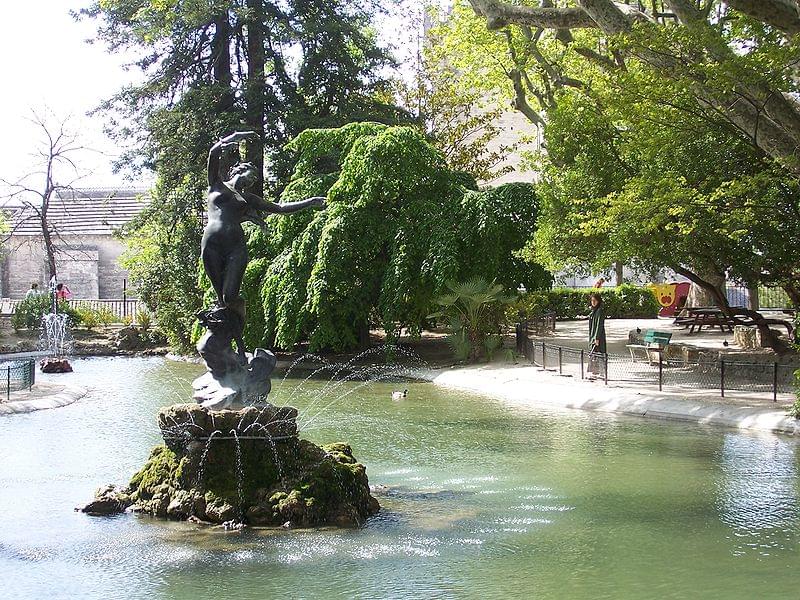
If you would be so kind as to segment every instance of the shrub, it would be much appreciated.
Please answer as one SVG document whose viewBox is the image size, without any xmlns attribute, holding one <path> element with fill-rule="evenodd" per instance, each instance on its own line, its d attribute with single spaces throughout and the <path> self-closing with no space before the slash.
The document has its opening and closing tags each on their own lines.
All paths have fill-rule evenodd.
<svg viewBox="0 0 800 600">
<path fill-rule="evenodd" d="M 52 309 L 52 297 L 48 294 L 41 294 L 32 296 L 21 301 L 17 306 L 11 320 L 12 326 L 16 331 L 24 328 L 33 329 L 38 329 L 41 325 L 43 315 L 49 313 Z M 60 301 L 58 304 L 58 312 L 68 314 L 71 326 L 75 326 L 81 323 L 81 317 L 77 310 L 69 305 L 68 301 Z"/>
<path fill-rule="evenodd" d="M 555 288 L 551 290 L 528 292 L 508 308 L 507 316 L 510 321 L 518 320 L 518 315 L 521 311 L 529 318 L 542 316 L 546 312 L 555 312 L 557 318 L 561 320 L 575 319 L 589 314 L 589 294 L 597 290 L 590 288 Z M 604 288 L 600 290 L 604 301 L 606 316 L 610 318 L 654 318 L 661 308 L 653 293 L 647 288 L 626 284 L 613 288 Z"/>
<path fill-rule="evenodd" d="M 101 307 L 95 311 L 97 318 L 99 322 L 103 327 L 107 327 L 114 323 L 118 321 L 116 314 L 110 309 L 105 307 Z"/>
<path fill-rule="evenodd" d="M 504 306 L 514 300 L 505 296 L 503 287 L 493 282 L 488 282 L 479 276 L 460 284 L 450 283 L 446 284 L 449 292 L 434 299 L 434 303 L 442 307 L 440 311 L 431 315 L 430 318 L 443 318 L 447 320 L 450 331 L 449 342 L 458 360 L 474 360 L 484 353 L 490 361 L 502 344 L 502 339 L 499 333 L 504 311 Z"/>
<path fill-rule="evenodd" d="M 795 418 L 800 420 L 800 368 L 794 372 L 795 378 L 795 394 L 796 398 L 793 404 L 789 410 L 789 414 Z"/>
<path fill-rule="evenodd" d="M 96 327 L 101 323 L 98 317 L 98 311 L 89 307 L 79 307 L 77 311 L 81 318 L 82 324 L 87 328 L 85 329 L 90 330 Z"/>
<path fill-rule="evenodd" d="M 141 309 L 136 312 L 136 322 L 143 331 L 147 331 L 152 324 L 152 315 L 147 309 Z"/>
</svg>

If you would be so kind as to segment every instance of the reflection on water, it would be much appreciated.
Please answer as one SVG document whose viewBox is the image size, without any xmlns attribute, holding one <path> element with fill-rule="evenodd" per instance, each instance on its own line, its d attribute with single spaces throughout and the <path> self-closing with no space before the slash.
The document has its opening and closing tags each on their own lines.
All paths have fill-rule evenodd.
<svg viewBox="0 0 800 600">
<path fill-rule="evenodd" d="M 590 598 L 783 597 L 795 582 L 800 533 L 798 507 L 798 448 L 796 440 L 686 425 L 579 413 L 514 409 L 468 394 L 443 391 L 427 384 L 410 384 L 406 401 L 391 401 L 391 384 L 335 383 L 338 398 L 319 399 L 318 392 L 335 384 L 288 379 L 277 387 L 275 401 L 288 398 L 315 421 L 306 434 L 316 442 L 348 441 L 367 468 L 383 510 L 362 529 L 294 531 L 252 529 L 239 533 L 127 515 L 111 519 L 94 518 L 71 511 L 101 483 L 126 481 L 160 439 L 154 416 L 159 406 L 191 397 L 189 384 L 199 367 L 154 359 L 93 359 L 75 361 L 71 380 L 92 387 L 89 397 L 62 409 L 0 419 L 0 570 L 4 575 L 4 598 L 268 598 L 276 597 L 341 598 Z"/>
<path fill-rule="evenodd" d="M 721 521 L 731 526 L 737 554 L 752 551 L 762 555 L 768 555 L 777 549 L 797 549 L 796 527 L 800 517 L 800 506 L 798 502 L 798 477 L 796 461 L 797 449 L 783 440 L 773 436 L 745 436 L 730 434 L 725 436 L 721 454 L 721 467 L 724 475 L 721 481 L 719 508 Z"/>
</svg>

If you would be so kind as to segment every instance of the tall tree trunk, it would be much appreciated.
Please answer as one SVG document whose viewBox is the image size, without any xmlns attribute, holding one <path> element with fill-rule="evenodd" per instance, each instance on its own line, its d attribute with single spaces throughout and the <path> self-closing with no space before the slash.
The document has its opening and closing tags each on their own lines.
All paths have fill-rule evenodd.
<svg viewBox="0 0 800 600">
<path fill-rule="evenodd" d="M 221 86 L 221 94 L 216 108 L 220 112 L 230 111 L 235 105 L 235 95 L 231 86 L 232 82 L 230 44 L 232 31 L 228 13 L 225 9 L 214 20 L 215 30 L 211 46 L 213 61 L 213 73 L 214 81 Z"/>
<path fill-rule="evenodd" d="M 789 284 L 784 284 L 782 287 L 789 297 L 790 300 L 795 309 L 800 309 L 800 289 L 797 285 Z"/>
<path fill-rule="evenodd" d="M 248 141 L 246 148 L 246 159 L 255 165 L 258 178 L 255 188 L 260 196 L 264 191 L 264 131 L 265 109 L 265 76 L 264 19 L 263 0 L 247 0 L 248 15 L 247 26 L 247 81 L 245 89 L 245 98 L 246 102 L 245 117 L 248 128 L 258 133 L 258 139 Z"/>
<path fill-rule="evenodd" d="M 703 307 L 716 305 L 721 307 L 720 302 L 724 301 L 724 306 L 728 305 L 724 290 L 725 280 L 724 276 L 714 273 L 704 273 L 701 275 L 691 272 L 694 277 L 688 275 L 689 271 L 684 269 L 683 271 L 676 270 L 679 274 L 683 275 L 691 280 L 692 282 L 686 304 L 687 307 Z"/>
<path fill-rule="evenodd" d="M 621 286 L 624 281 L 624 275 L 623 271 L 624 267 L 623 263 L 621 261 L 617 261 L 614 265 L 615 269 L 615 286 Z"/>
<path fill-rule="evenodd" d="M 759 285 L 751 285 L 747 287 L 748 293 L 748 306 L 750 310 L 756 311 L 760 310 L 759 291 Z"/>
<path fill-rule="evenodd" d="M 43 238 L 45 249 L 48 268 L 48 281 L 57 275 L 56 265 L 55 248 L 47 222 L 46 213 L 43 213 L 41 219 L 41 225 Z"/>
<path fill-rule="evenodd" d="M 364 321 L 358 325 L 358 342 L 360 350 L 364 350 L 369 349 L 371 345 L 370 334 L 370 325 L 368 321 Z"/>
</svg>

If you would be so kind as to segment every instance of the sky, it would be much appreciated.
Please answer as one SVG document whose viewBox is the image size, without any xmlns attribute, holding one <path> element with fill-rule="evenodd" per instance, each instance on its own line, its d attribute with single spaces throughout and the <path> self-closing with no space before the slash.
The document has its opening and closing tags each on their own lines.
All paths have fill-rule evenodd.
<svg viewBox="0 0 800 600">
<path fill-rule="evenodd" d="M 146 176 L 130 181 L 122 174 L 113 174 L 112 160 L 121 152 L 103 132 L 104 115 L 90 116 L 86 114 L 127 84 L 135 82 L 141 77 L 135 67 L 128 71 L 122 67 L 133 57 L 108 54 L 103 43 L 89 44 L 85 42 L 95 34 L 95 23 L 90 20 L 76 22 L 68 12 L 90 5 L 92 0 L 15 0 L 3 2 L 4 32 L 0 39 L 0 49 L 6 93 L 0 98 L 0 126 L 3 142 L 0 146 L 0 180 L 15 181 L 27 174 L 36 171 L 41 162 L 35 157 L 36 149 L 44 140 L 42 130 L 30 120 L 33 110 L 52 125 L 67 119 L 68 129 L 78 134 L 78 142 L 89 149 L 73 156 L 81 168 L 81 178 L 76 187 L 146 186 L 151 182 Z M 407 28 L 404 33 L 397 16 L 378 25 L 385 35 L 401 38 L 392 40 L 406 59 L 413 53 Z M 9 189 L 0 184 L 0 197 Z M 73 172 L 68 172 L 62 178 L 73 178 Z M 37 183 L 35 176 L 30 182 Z"/>
<path fill-rule="evenodd" d="M 0 179 L 15 180 L 35 170 L 40 162 L 33 155 L 43 138 L 41 129 L 30 121 L 33 110 L 55 124 L 67 119 L 68 128 L 77 134 L 81 145 L 94 149 L 74 155 L 85 176 L 78 184 L 83 187 L 101 187 L 119 184 L 123 177 L 112 173 L 111 162 L 118 151 L 103 132 L 103 118 L 99 116 L 90 117 L 85 114 L 126 84 L 135 81 L 136 71 L 126 72 L 122 67 L 124 59 L 107 54 L 103 45 L 86 45 L 85 40 L 94 34 L 94 25 L 90 22 L 75 23 L 68 10 L 87 6 L 91 0 L 27 0 L 3 3 L 4 31 L 0 39 L 0 54 L 3 58 L 3 76 L 6 92 L 0 100 L 0 126 L 3 142 L 0 146 Z"/>
</svg>

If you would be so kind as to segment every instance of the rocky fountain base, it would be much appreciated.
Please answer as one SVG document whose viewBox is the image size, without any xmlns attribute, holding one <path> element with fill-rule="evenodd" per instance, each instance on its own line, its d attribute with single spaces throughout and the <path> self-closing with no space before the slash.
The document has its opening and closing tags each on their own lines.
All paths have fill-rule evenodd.
<svg viewBox="0 0 800 600">
<path fill-rule="evenodd" d="M 161 409 L 157 418 L 165 443 L 153 449 L 147 462 L 124 489 L 108 486 L 97 491 L 95 500 L 78 509 L 90 514 L 111 514 L 130 510 L 162 518 L 218 523 L 243 523 L 262 526 L 306 527 L 322 525 L 356 526 L 379 510 L 378 502 L 371 496 L 365 466 L 356 462 L 348 445 L 339 443 L 320 447 L 297 437 L 296 409 L 288 407 L 248 407 L 241 410 L 210 411 L 196 404 L 180 404 Z"/>
<path fill-rule="evenodd" d="M 45 358 L 40 361 L 40 368 L 43 373 L 69 373 L 73 372 L 71 365 L 66 358 L 57 358 L 52 357 L 48 358 Z"/>
</svg>

